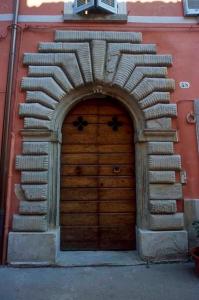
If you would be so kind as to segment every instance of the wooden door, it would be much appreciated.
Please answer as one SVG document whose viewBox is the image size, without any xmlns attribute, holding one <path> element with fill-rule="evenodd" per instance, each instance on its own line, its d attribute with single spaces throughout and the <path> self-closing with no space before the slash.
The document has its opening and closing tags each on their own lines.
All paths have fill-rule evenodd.
<svg viewBox="0 0 199 300">
<path fill-rule="evenodd" d="M 61 250 L 122 250 L 135 249 L 135 229 L 136 207 L 135 198 L 134 151 L 133 140 L 134 132 L 132 122 L 125 110 L 117 102 L 107 98 L 101 99 L 88 100 L 76 106 L 65 119 L 62 130 L 61 178 L 61 192 L 60 215 L 61 237 Z"/>
</svg>

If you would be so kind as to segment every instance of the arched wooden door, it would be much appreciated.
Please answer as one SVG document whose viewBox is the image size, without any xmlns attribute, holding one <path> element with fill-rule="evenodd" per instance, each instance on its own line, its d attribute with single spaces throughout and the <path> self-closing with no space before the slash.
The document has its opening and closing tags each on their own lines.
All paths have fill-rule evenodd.
<svg viewBox="0 0 199 300">
<path fill-rule="evenodd" d="M 62 133 L 61 176 L 61 194 L 60 215 L 61 237 L 61 250 L 119 250 L 135 249 L 135 227 L 136 211 L 134 153 L 134 142 L 133 144 L 134 131 L 132 122 L 126 111 L 117 101 L 107 98 L 105 99 L 97 99 L 87 100 L 75 107 L 66 118 L 63 124 Z"/>
</svg>

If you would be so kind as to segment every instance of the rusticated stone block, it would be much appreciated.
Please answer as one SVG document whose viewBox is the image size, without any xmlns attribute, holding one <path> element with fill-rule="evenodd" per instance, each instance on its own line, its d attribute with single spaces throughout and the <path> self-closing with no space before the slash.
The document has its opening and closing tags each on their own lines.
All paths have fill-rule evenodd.
<svg viewBox="0 0 199 300">
<path fill-rule="evenodd" d="M 149 171 L 149 182 L 152 183 L 175 183 L 175 171 Z"/>
<path fill-rule="evenodd" d="M 159 118 L 164 117 L 176 117 L 177 115 L 177 108 L 176 104 L 157 104 L 153 106 L 145 109 L 143 110 L 146 120 Z"/>
<path fill-rule="evenodd" d="M 146 127 L 149 129 L 165 129 L 163 130 L 167 129 L 171 129 L 172 128 L 171 119 L 172 118 L 168 118 L 164 117 L 162 118 L 160 118 L 151 120 L 147 120 L 146 123 Z"/>
<path fill-rule="evenodd" d="M 30 216 L 18 215 L 14 215 L 13 220 L 13 231 L 20 231 L 24 232 L 29 231 L 42 232 L 47 230 L 47 220 L 46 216 L 36 216 L 38 215 Z"/>
<path fill-rule="evenodd" d="M 138 43 L 142 41 L 142 34 L 138 32 L 121 32 L 115 31 L 117 32 L 111 31 L 67 31 L 57 30 L 55 36 L 55 41 L 58 42 L 77 42 L 91 40 L 106 40 L 116 42 L 131 42 Z"/>
<path fill-rule="evenodd" d="M 166 92 L 153 92 L 153 93 L 149 95 L 145 98 L 139 102 L 139 104 L 142 110 L 143 109 L 147 107 L 152 106 L 159 103 L 169 103 L 170 99 L 170 93 Z"/>
<path fill-rule="evenodd" d="M 80 43 L 79 42 L 71 43 L 72 42 L 64 43 L 57 43 L 51 42 L 49 43 L 43 42 L 39 44 L 39 51 L 42 52 L 46 52 L 55 53 L 55 63 L 58 65 L 62 65 L 66 72 L 67 72 L 66 67 L 68 70 L 71 59 L 70 61 L 70 59 L 66 57 L 66 55 L 68 56 L 74 52 L 75 56 L 77 56 L 77 60 L 82 71 L 84 79 L 86 83 L 89 83 L 93 81 L 92 70 L 91 59 L 90 46 L 88 42 L 84 42 Z M 71 75 L 73 79 L 74 85 L 79 85 L 80 83 L 76 75 L 75 78 L 71 73 Z M 74 72 L 76 71 L 73 65 L 72 64 L 70 70 Z M 61 55 L 64 51 L 64 55 L 59 56 L 61 52 Z M 77 74 L 78 76 L 78 72 L 76 72 Z"/>
<path fill-rule="evenodd" d="M 48 142 L 23 142 L 23 154 L 48 154 Z"/>
<path fill-rule="evenodd" d="M 181 159 L 180 155 L 150 155 L 149 158 L 149 169 L 152 170 L 181 170 Z"/>
<path fill-rule="evenodd" d="M 175 85 L 174 81 L 170 79 L 154 78 L 144 78 L 139 84 L 132 92 L 131 94 L 134 96 L 137 101 L 143 100 L 146 96 L 153 92 L 157 91 L 164 92 L 173 91 L 175 86 Z M 174 104 L 167 110 L 166 105 L 164 104 L 156 104 L 154 109 L 150 108 L 143 110 L 145 111 L 145 115 L 147 119 L 151 119 L 161 117 L 165 113 L 169 116 L 168 113 L 169 112 L 175 115 L 176 115 L 176 105 Z"/>
<path fill-rule="evenodd" d="M 58 103 L 57 101 L 56 101 L 52 98 L 43 92 L 37 91 L 27 91 L 26 96 L 26 102 L 29 103 L 40 103 L 42 105 L 46 106 L 51 109 L 55 109 Z"/>
<path fill-rule="evenodd" d="M 93 40 L 91 44 L 92 56 L 94 79 L 100 81 L 102 81 L 104 78 L 105 56 L 106 58 L 106 42 L 101 40 Z"/>
<path fill-rule="evenodd" d="M 56 81 L 61 87 L 61 88 L 67 92 L 71 90 L 73 87 L 69 80 L 61 68 L 57 66 L 30 66 L 29 69 L 29 76 L 36 77 L 46 77 L 48 76 L 54 78 Z M 52 62 L 55 64 L 56 64 L 54 61 Z M 44 54 L 43 55 L 44 56 L 47 54 Z M 43 54 L 39 54 L 40 55 L 42 55 Z M 54 55 L 53 53 L 52 55 Z"/>
<path fill-rule="evenodd" d="M 24 183 L 39 183 L 39 184 L 43 183 L 47 183 L 48 181 L 48 172 L 46 171 L 42 171 L 30 172 L 26 171 L 21 173 L 21 182 Z"/>
<path fill-rule="evenodd" d="M 183 213 L 175 213 L 177 214 L 167 215 L 150 215 L 150 229 L 153 230 L 176 230 L 183 229 L 184 227 L 184 217 Z"/>
<path fill-rule="evenodd" d="M 136 54 L 143 54 L 156 53 L 154 45 L 136 44 L 136 45 L 128 43 L 107 43 L 108 45 L 107 53 L 106 70 L 106 77 L 105 81 L 108 82 L 112 82 L 114 75 L 115 71 L 117 68 L 118 63 L 121 56 L 123 56 L 128 53 L 129 55 L 130 53 L 133 57 L 133 61 L 131 61 L 132 64 L 139 65 L 154 65 L 155 61 L 154 57 L 156 57 L 156 55 L 135 55 Z M 149 56 L 150 56 L 150 60 L 145 58 Z M 158 58 L 157 57 L 156 60 L 156 64 L 158 60 Z"/>
<path fill-rule="evenodd" d="M 47 201 L 40 201 L 34 202 L 24 201 L 20 201 L 20 205 L 19 210 L 20 214 L 29 215 L 38 215 L 36 214 L 40 215 L 47 214 L 48 204 L 47 206 Z"/>
<path fill-rule="evenodd" d="M 135 67 L 134 61 L 134 57 L 130 55 L 128 55 L 122 54 L 122 56 L 117 67 L 116 73 L 113 82 L 113 84 L 122 87 L 126 84 L 125 83 L 134 69 Z"/>
<path fill-rule="evenodd" d="M 51 122 L 46 120 L 44 120 L 33 118 L 24 118 L 24 128 L 29 129 L 51 129 Z"/>
<path fill-rule="evenodd" d="M 19 170 L 48 170 L 48 156 L 40 155 L 42 156 L 36 156 L 26 155 L 20 156 L 20 155 L 16 157 L 16 169 Z"/>
<path fill-rule="evenodd" d="M 149 187 L 149 197 L 152 201 L 154 199 L 161 200 L 169 200 L 182 199 L 182 185 L 179 183 L 175 183 L 177 184 L 150 184 Z"/>
<path fill-rule="evenodd" d="M 143 67 L 137 66 L 139 67 L 136 67 L 130 76 L 126 84 L 125 85 L 125 89 L 129 91 L 132 91 L 139 82 L 145 77 L 153 78 L 157 78 L 166 77 L 167 73 L 167 68 L 165 67 L 148 67 L 150 66 Z"/>
<path fill-rule="evenodd" d="M 79 86 L 83 84 L 83 80 L 77 59 L 76 54 L 72 52 L 76 52 L 73 46 L 73 51 L 71 50 L 71 53 L 26 53 L 24 56 L 24 64 L 34 65 L 35 66 L 30 66 L 29 71 L 29 76 L 44 76 L 42 77 L 50 76 L 56 78 L 56 81 L 61 85 L 63 89 L 67 91 L 71 90 L 72 85 Z M 82 55 L 85 52 L 81 51 L 81 52 Z M 66 77 L 65 72 L 67 75 Z"/>
<path fill-rule="evenodd" d="M 47 184 L 39 185 L 26 185 L 22 184 L 21 187 L 24 193 L 26 200 L 34 201 L 35 200 L 47 200 L 47 196 L 48 186 Z"/>
<path fill-rule="evenodd" d="M 35 91 L 39 90 L 44 92 L 50 95 L 50 96 L 58 101 L 59 101 L 64 97 L 66 93 L 56 82 L 53 78 L 49 77 L 43 77 L 39 78 L 35 77 L 26 77 L 28 78 L 23 77 L 21 85 L 22 89 L 30 91 Z"/>
<path fill-rule="evenodd" d="M 19 115 L 22 117 L 28 117 L 39 118 L 43 119 L 50 120 L 53 114 L 53 110 L 46 107 L 38 103 L 25 103 L 27 104 L 22 103 L 21 105 L 20 103 Z"/>
<path fill-rule="evenodd" d="M 149 142 L 148 145 L 148 154 L 172 154 L 174 153 L 173 144 L 172 142 Z"/>
<path fill-rule="evenodd" d="M 153 214 L 172 214 L 176 213 L 177 209 L 176 200 L 151 200 L 150 203 L 150 212 Z"/>
<path fill-rule="evenodd" d="M 142 259 L 149 261 L 156 261 L 154 262 L 173 260 L 179 260 L 187 258 L 188 250 L 188 243 L 187 232 L 184 230 L 176 231 L 155 231 L 143 230 L 139 229 L 138 231 L 139 253 Z"/>
</svg>

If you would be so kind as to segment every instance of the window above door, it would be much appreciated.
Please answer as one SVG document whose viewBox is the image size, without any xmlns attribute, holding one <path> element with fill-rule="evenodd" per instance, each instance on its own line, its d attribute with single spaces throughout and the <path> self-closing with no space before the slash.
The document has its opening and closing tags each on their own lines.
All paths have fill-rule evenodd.
<svg viewBox="0 0 199 300">
<path fill-rule="evenodd" d="M 123 23 L 127 22 L 126 0 L 73 0 L 75 1 L 70 0 L 66 0 L 64 6 L 64 20 L 65 22 L 69 21 L 82 22 L 116 22 Z"/>
</svg>

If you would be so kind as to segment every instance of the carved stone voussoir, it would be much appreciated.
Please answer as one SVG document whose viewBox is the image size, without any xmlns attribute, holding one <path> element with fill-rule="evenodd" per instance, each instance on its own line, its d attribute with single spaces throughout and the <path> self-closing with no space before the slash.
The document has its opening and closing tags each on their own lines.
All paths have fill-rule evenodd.
<svg viewBox="0 0 199 300">
<path fill-rule="evenodd" d="M 177 109 L 176 104 L 157 104 L 153 106 L 145 109 L 143 110 L 146 120 L 153 119 L 164 117 L 176 117 L 177 115 Z"/>
<path fill-rule="evenodd" d="M 53 114 L 53 110 L 46 107 L 40 104 L 36 103 L 28 103 L 26 104 L 22 103 L 21 105 L 20 103 L 19 115 L 22 117 L 30 117 L 39 118 L 43 119 L 50 120 Z"/>
<path fill-rule="evenodd" d="M 38 91 L 38 90 L 42 91 L 46 93 L 51 97 L 58 101 L 59 101 L 64 97 L 66 93 L 56 82 L 52 77 L 43 77 L 39 78 L 35 77 L 26 77 L 28 78 L 23 78 L 22 81 L 21 86 L 23 90 L 32 91 Z"/>
<path fill-rule="evenodd" d="M 142 34 L 138 32 L 123 32 L 103 31 L 65 31 L 57 30 L 55 36 L 55 41 L 58 42 L 78 42 L 82 41 L 84 42 L 90 40 L 106 40 L 120 43 L 121 42 L 127 42 L 138 43 L 142 41 Z"/>
<path fill-rule="evenodd" d="M 175 213 L 177 214 L 169 215 L 150 215 L 150 226 L 151 230 L 176 230 L 183 229 L 184 227 L 184 217 L 183 213 Z"/>
<path fill-rule="evenodd" d="M 176 200 L 151 200 L 150 203 L 150 210 L 151 214 L 172 214 L 176 213 L 177 209 Z"/>
<path fill-rule="evenodd" d="M 40 103 L 40 104 L 45 106 L 51 109 L 55 109 L 58 103 L 57 101 L 46 94 L 46 93 L 38 91 L 27 91 L 26 96 L 26 103 Z"/>
</svg>

